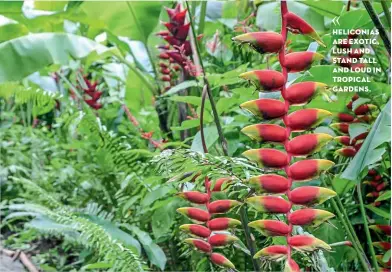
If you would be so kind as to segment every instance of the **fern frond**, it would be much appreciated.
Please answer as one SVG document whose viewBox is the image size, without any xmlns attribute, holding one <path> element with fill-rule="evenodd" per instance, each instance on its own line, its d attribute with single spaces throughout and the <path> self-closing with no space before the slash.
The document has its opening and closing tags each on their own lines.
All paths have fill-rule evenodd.
<svg viewBox="0 0 392 272">
<path fill-rule="evenodd" d="M 60 95 L 42 90 L 40 89 L 26 88 L 19 84 L 15 82 L 8 82 L 6 83 L 0 84 L 0 97 L 7 99 L 14 98 L 15 104 L 20 105 L 31 103 L 32 105 L 33 115 L 35 116 L 44 114 L 50 111 L 54 108 L 56 104 L 55 100 L 61 97 Z"/>
<path fill-rule="evenodd" d="M 73 210 L 68 207 L 61 204 L 47 192 L 31 181 L 23 178 L 21 179 L 14 179 L 23 185 L 25 189 L 32 193 L 32 195 L 40 194 L 40 197 L 46 205 L 50 205 L 51 209 L 37 204 L 16 204 L 20 206 L 13 206 L 9 208 L 21 210 L 30 211 L 42 214 L 56 223 L 62 225 L 69 227 L 80 234 L 78 241 L 82 245 L 95 251 L 101 260 L 113 264 L 111 271 L 122 271 L 126 272 L 131 271 L 145 271 L 144 263 L 140 260 L 139 256 L 130 249 L 126 247 L 121 243 L 113 239 L 109 233 L 101 226 L 85 218 L 76 215 Z"/>
</svg>

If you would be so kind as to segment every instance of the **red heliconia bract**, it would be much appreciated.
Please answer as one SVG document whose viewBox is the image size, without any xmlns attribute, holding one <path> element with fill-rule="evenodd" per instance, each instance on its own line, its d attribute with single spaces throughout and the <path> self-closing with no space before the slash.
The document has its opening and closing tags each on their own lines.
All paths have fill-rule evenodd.
<svg viewBox="0 0 392 272">
<path fill-rule="evenodd" d="M 197 208 L 189 207 L 185 207 L 183 208 L 179 208 L 176 210 L 180 213 L 185 215 L 194 220 L 198 222 L 206 222 L 210 219 L 210 215 L 207 211 Z"/>
<path fill-rule="evenodd" d="M 348 136 L 337 136 L 339 137 L 335 137 L 334 139 L 341 144 L 346 146 L 350 146 L 351 144 L 351 138 Z"/>
<path fill-rule="evenodd" d="M 199 237 L 206 238 L 210 237 L 211 231 L 210 229 L 205 227 L 205 226 L 194 224 L 186 224 L 180 226 L 180 229 L 184 231 Z"/>
<path fill-rule="evenodd" d="M 288 251 L 288 250 L 287 246 L 279 245 L 274 245 L 265 248 L 257 252 L 254 256 L 254 258 L 260 258 L 277 261 L 281 260 L 286 258 Z"/>
<path fill-rule="evenodd" d="M 199 250 L 203 252 L 207 253 L 211 252 L 211 245 L 207 242 L 203 240 L 199 239 L 188 238 L 183 241 L 185 242 L 192 245 Z"/>
<path fill-rule="evenodd" d="M 344 157 L 354 157 L 356 155 L 357 151 L 355 148 L 351 147 L 345 147 L 340 149 L 339 149 L 335 151 L 336 154 L 341 156 Z"/>
<path fill-rule="evenodd" d="M 348 101 L 350 102 L 346 105 L 347 109 L 352 110 L 352 106 L 353 102 L 352 101 Z"/>
<path fill-rule="evenodd" d="M 282 176 L 274 174 L 264 174 L 266 175 L 255 176 L 250 178 L 249 181 L 249 185 L 258 192 L 279 193 L 284 193 L 290 188 L 288 179 Z"/>
<path fill-rule="evenodd" d="M 275 32 L 249 32 L 232 38 L 232 40 L 241 43 L 248 44 L 256 51 L 262 54 L 267 53 L 274 53 L 279 52 L 282 47 L 284 43 L 283 39 L 281 35 Z"/>
<path fill-rule="evenodd" d="M 233 228 L 239 225 L 241 225 L 241 222 L 235 219 L 222 217 L 224 218 L 216 218 L 209 221 L 208 221 L 207 225 L 210 230 L 214 231 L 225 230 L 229 228 Z"/>
<path fill-rule="evenodd" d="M 162 52 L 159 54 L 159 58 L 164 59 L 169 59 L 169 55 L 166 53 Z"/>
<path fill-rule="evenodd" d="M 365 139 L 369 133 L 370 132 L 366 132 L 362 133 L 353 138 L 352 142 L 353 140 L 354 144 L 356 141 Z"/>
<path fill-rule="evenodd" d="M 212 253 L 210 256 L 210 258 L 211 262 L 219 266 L 221 266 L 226 268 L 235 269 L 235 267 L 233 263 L 229 261 L 226 257 L 221 254 L 217 253 Z"/>
<path fill-rule="evenodd" d="M 281 168 L 285 167 L 288 163 L 288 158 L 286 153 L 275 149 L 269 148 L 263 148 L 259 149 L 254 149 L 248 150 L 243 153 L 244 156 L 248 158 L 248 159 L 257 163 L 261 166 L 263 167 L 276 168 Z"/>
<path fill-rule="evenodd" d="M 300 132 L 303 131 L 308 130 L 319 125 L 325 118 L 330 116 L 333 114 L 328 111 L 320 109 L 301 109 L 303 110 L 298 110 L 292 113 L 287 116 L 287 123 L 288 127 L 290 127 L 292 131 Z"/>
<path fill-rule="evenodd" d="M 357 115 L 364 115 L 377 108 L 375 105 L 369 104 L 364 104 L 359 106 L 354 110 L 354 113 Z"/>
<path fill-rule="evenodd" d="M 292 247 L 299 251 L 308 252 L 310 252 L 319 249 L 331 250 L 331 248 L 328 244 L 321 240 L 311 236 L 305 235 L 295 235 L 297 236 L 290 237 L 288 240 L 288 244 Z"/>
<path fill-rule="evenodd" d="M 288 71 L 288 72 L 293 73 L 300 72 L 306 70 L 316 61 L 322 60 L 325 56 L 315 52 L 306 51 L 302 52 L 296 52 L 285 55 L 285 62 L 284 64 Z"/>
<path fill-rule="evenodd" d="M 382 250 L 383 250 L 387 251 L 391 249 L 391 243 L 389 242 L 384 242 L 380 241 L 382 242 L 374 242 L 372 243 L 374 247 L 376 247 Z"/>
<path fill-rule="evenodd" d="M 349 124 L 347 123 L 334 123 L 330 125 L 331 127 L 335 129 L 341 133 L 348 134 L 349 130 Z"/>
<path fill-rule="evenodd" d="M 292 85 L 286 89 L 285 95 L 285 99 L 292 105 L 297 105 L 299 106 L 307 104 L 317 93 L 322 92 L 320 93 L 326 92 L 328 86 L 326 84 L 318 82 L 300 82 L 302 83 L 297 83 Z"/>
<path fill-rule="evenodd" d="M 187 191 L 189 192 L 184 192 L 178 193 L 179 196 L 193 203 L 198 204 L 203 204 L 207 203 L 208 199 L 208 195 L 207 194 L 196 191 Z"/>
<path fill-rule="evenodd" d="M 272 99 L 256 99 L 258 100 L 254 100 L 246 102 L 241 104 L 240 107 L 250 112 L 254 115 L 263 119 L 269 120 L 281 117 L 287 113 L 287 111 L 284 103 L 278 100 Z"/>
<path fill-rule="evenodd" d="M 271 91 L 280 90 L 282 87 L 284 83 L 284 78 L 282 73 L 272 70 L 253 70 L 255 71 L 251 71 L 240 74 L 239 77 L 246 80 L 250 81 L 258 90 L 263 91 Z"/>
<path fill-rule="evenodd" d="M 299 33 L 310 37 L 316 41 L 316 42 L 325 47 L 325 46 L 321 39 L 317 33 L 309 23 L 308 23 L 300 17 L 295 14 L 291 12 L 286 13 L 284 16 L 287 21 L 287 29 L 295 34 Z"/>
<path fill-rule="evenodd" d="M 306 134 L 298 136 L 291 140 L 287 145 L 287 152 L 288 152 L 293 156 L 307 156 L 313 153 L 317 152 L 333 138 L 331 135 L 323 133 L 320 133 L 316 134 Z"/>
<path fill-rule="evenodd" d="M 368 171 L 368 175 L 370 176 L 374 176 L 377 175 L 377 171 L 375 169 L 371 169 Z"/>
<path fill-rule="evenodd" d="M 208 205 L 208 209 L 211 214 L 221 213 L 225 213 L 229 211 L 232 208 L 240 204 L 242 204 L 241 203 L 235 200 L 217 200 L 213 202 L 212 202 Z"/>
<path fill-rule="evenodd" d="M 290 192 L 290 200 L 293 204 L 309 206 L 317 204 L 321 204 L 330 198 L 336 196 L 336 192 L 326 188 L 313 186 L 302 186 L 295 189 Z"/>
<path fill-rule="evenodd" d="M 208 238 L 208 243 L 213 247 L 221 247 L 226 246 L 234 242 L 240 240 L 236 237 L 228 234 L 214 234 Z"/>
<path fill-rule="evenodd" d="M 227 178 L 220 178 L 215 181 L 216 182 L 211 182 L 211 185 L 214 187 L 211 187 L 211 191 L 213 192 L 217 192 L 222 190 L 222 187 L 225 187 L 233 180 L 229 177 L 225 177 Z"/>
<path fill-rule="evenodd" d="M 293 259 L 288 259 L 290 260 L 287 260 L 285 264 L 285 268 L 284 272 L 299 272 L 301 271 L 299 266 L 298 265 Z"/>
<path fill-rule="evenodd" d="M 289 226 L 285 223 L 277 220 L 259 220 L 248 223 L 249 227 L 251 227 L 255 229 L 265 236 L 283 236 L 287 235 L 290 231 L 290 230 Z"/>
<path fill-rule="evenodd" d="M 331 168 L 334 164 L 332 161 L 321 159 L 308 159 L 310 160 L 305 160 L 299 161 L 293 164 L 289 167 L 289 171 L 290 175 L 293 180 L 302 181 L 311 180 L 309 179 L 315 178 L 319 176 L 321 172 L 326 171 Z"/>
<path fill-rule="evenodd" d="M 337 117 L 340 123 L 341 122 L 353 122 L 355 118 L 353 115 L 346 113 L 339 113 L 338 112 Z"/>
<path fill-rule="evenodd" d="M 272 124 L 258 124 L 254 125 L 248 126 L 242 129 L 241 132 L 248 136 L 252 139 L 261 142 L 273 142 L 282 143 L 287 140 L 287 134 L 286 129 L 278 125 Z"/>
<path fill-rule="evenodd" d="M 325 221 L 334 217 L 334 214 L 331 213 L 327 211 L 315 209 L 300 209 L 302 210 L 297 210 L 293 212 L 288 216 L 288 220 L 290 224 L 303 226 L 304 225 L 310 225 L 314 227 L 318 226 Z"/>
<path fill-rule="evenodd" d="M 282 198 L 274 196 L 254 196 L 256 197 L 251 197 L 246 199 L 247 204 L 248 203 L 252 206 L 257 210 L 261 212 L 274 213 L 286 213 L 290 211 L 291 207 L 291 203 Z"/>
<path fill-rule="evenodd" d="M 382 233 L 388 236 L 391 236 L 391 226 L 389 225 L 371 225 L 373 226 L 369 226 L 369 228 L 379 233 Z"/>
</svg>

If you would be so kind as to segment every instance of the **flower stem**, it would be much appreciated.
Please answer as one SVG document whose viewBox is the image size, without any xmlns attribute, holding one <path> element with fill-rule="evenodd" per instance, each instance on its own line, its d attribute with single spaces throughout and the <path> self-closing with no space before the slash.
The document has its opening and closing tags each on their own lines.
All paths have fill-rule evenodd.
<svg viewBox="0 0 392 272">
<path fill-rule="evenodd" d="M 377 260 L 375 255 L 375 251 L 373 246 L 371 237 L 367 220 L 366 213 L 363 201 L 361 189 L 361 185 L 360 182 L 357 186 L 357 195 L 359 200 L 360 208 L 361 216 L 362 214 L 363 224 L 367 240 L 368 246 L 371 256 L 371 260 L 373 265 L 375 269 L 375 271 L 379 271 Z"/>
<path fill-rule="evenodd" d="M 365 271 L 372 271 L 372 270 L 367 260 L 365 259 L 363 250 L 356 236 L 355 232 L 354 232 L 350 229 L 351 223 L 346 220 L 348 219 L 343 216 L 343 214 L 342 209 L 339 208 L 337 202 L 334 198 L 331 198 L 330 200 L 333 208 L 339 219 L 343 225 L 348 236 L 352 243 L 354 248 L 357 253 L 359 259 L 362 266 Z M 322 181 L 322 185 L 327 188 L 327 184 L 323 179 Z M 339 199 L 340 200 L 338 196 L 337 199 Z"/>
<path fill-rule="evenodd" d="M 391 46 L 390 41 L 388 35 L 379 18 L 373 7 L 369 1 L 367 0 L 363 0 L 362 2 L 365 7 L 375 26 L 378 30 L 381 38 L 387 50 L 388 55 L 391 56 Z"/>
</svg>

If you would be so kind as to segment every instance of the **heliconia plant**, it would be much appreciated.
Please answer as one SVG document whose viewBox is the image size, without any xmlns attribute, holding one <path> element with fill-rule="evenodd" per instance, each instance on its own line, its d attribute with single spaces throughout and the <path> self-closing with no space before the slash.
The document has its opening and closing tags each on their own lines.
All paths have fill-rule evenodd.
<svg viewBox="0 0 392 272">
<path fill-rule="evenodd" d="M 229 231 L 241 225 L 241 221 L 227 217 L 223 217 L 211 218 L 217 214 L 222 214 L 226 213 L 233 208 L 241 204 L 239 201 L 227 199 L 211 201 L 211 196 L 213 192 L 218 192 L 224 190 L 226 186 L 232 182 L 232 177 L 226 177 L 220 178 L 215 181 L 211 181 L 206 177 L 204 182 L 205 192 L 191 191 L 177 193 L 177 195 L 196 205 L 204 205 L 205 209 L 194 207 L 186 207 L 178 208 L 177 211 L 192 220 L 195 224 L 184 224 L 179 227 L 185 233 L 193 237 L 185 239 L 184 242 L 188 244 L 196 250 L 208 255 L 211 263 L 226 268 L 235 269 L 234 264 L 222 254 L 212 251 L 216 248 L 226 247 L 240 240 L 236 236 L 226 233 L 215 233 L 218 231 Z"/>
<path fill-rule="evenodd" d="M 174 9 L 166 8 L 167 13 L 169 18 L 169 22 L 162 22 L 162 24 L 167 30 L 157 32 L 156 35 L 161 37 L 168 44 L 164 45 L 159 45 L 156 47 L 160 50 L 159 59 L 162 61 L 158 64 L 160 68 L 159 71 L 162 75 L 160 79 L 164 84 L 164 90 L 168 90 L 174 84 L 175 78 L 179 77 L 175 74 L 178 70 L 182 69 L 184 73 L 193 76 L 197 75 L 194 64 L 189 57 L 192 53 L 191 44 L 189 40 L 187 40 L 190 27 L 190 23 L 185 23 L 186 13 L 187 15 L 187 9 L 182 9 L 180 2 Z"/>
<path fill-rule="evenodd" d="M 285 260 L 285 272 L 300 271 L 299 266 L 292 257 L 293 250 L 304 252 L 311 252 L 315 250 L 331 250 L 330 246 L 321 240 L 309 235 L 292 235 L 294 225 L 316 227 L 335 216 L 329 211 L 311 208 L 337 195 L 330 189 L 313 186 L 304 186 L 291 190 L 293 182 L 301 182 L 316 178 L 333 166 L 334 162 L 324 159 L 309 159 L 299 160 L 293 163 L 292 159 L 296 157 L 307 157 L 321 150 L 333 137 L 325 133 L 304 134 L 292 138 L 290 133 L 308 131 L 315 128 L 323 122 L 327 117 L 331 117 L 332 113 L 323 109 L 312 108 L 296 110 L 292 110 L 291 106 L 302 106 L 307 104 L 318 95 L 324 96 L 328 101 L 332 101 L 330 93 L 326 84 L 319 82 L 302 82 L 286 87 L 288 74 L 302 72 L 310 68 L 313 63 L 322 60 L 323 56 L 316 52 L 294 52 L 287 54 L 285 46 L 288 31 L 310 37 L 321 45 L 325 45 L 314 29 L 304 20 L 288 10 L 286 1 L 281 1 L 282 32 L 273 34 L 260 32 L 243 34 L 233 38 L 233 41 L 243 44 L 248 44 L 259 53 L 278 53 L 282 71 L 262 70 L 251 71 L 241 74 L 240 77 L 251 82 L 259 91 L 264 92 L 280 90 L 283 100 L 263 98 L 243 103 L 240 107 L 263 120 L 263 124 L 251 125 L 241 129 L 244 134 L 261 143 L 274 144 L 275 148 L 265 148 L 246 150 L 243 155 L 269 171 L 284 170 L 285 176 L 269 173 L 253 177 L 248 180 L 248 184 L 257 194 L 246 199 L 246 203 L 258 211 L 269 214 L 284 214 L 287 222 L 271 219 L 255 220 L 248 225 L 265 236 L 286 236 L 287 246 L 273 245 L 260 250 L 253 257 L 273 261 L 280 261 Z M 265 37 L 273 37 L 273 46 L 265 45 Z M 293 205 L 306 208 L 291 212 Z M 283 126 L 278 124 L 278 120 L 283 121 Z M 282 145 L 284 150 L 276 148 Z M 272 120 L 274 124 L 265 123 Z M 277 196 L 273 194 L 283 194 L 283 196 Z"/>
</svg>

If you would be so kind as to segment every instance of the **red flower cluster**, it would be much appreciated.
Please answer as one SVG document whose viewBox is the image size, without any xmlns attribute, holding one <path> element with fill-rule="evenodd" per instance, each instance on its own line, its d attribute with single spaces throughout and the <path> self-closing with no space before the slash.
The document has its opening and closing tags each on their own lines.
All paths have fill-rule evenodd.
<svg viewBox="0 0 392 272">
<path fill-rule="evenodd" d="M 248 150 L 242 154 L 260 166 L 274 171 L 279 170 L 284 170 L 286 176 L 275 174 L 265 174 L 253 177 L 248 182 L 258 195 L 247 198 L 246 202 L 259 212 L 271 214 L 286 214 L 287 223 L 277 220 L 257 220 L 248 224 L 265 236 L 286 236 L 287 245 L 273 245 L 260 250 L 253 257 L 273 261 L 286 260 L 285 272 L 299 272 L 300 268 L 292 258 L 292 251 L 309 252 L 322 249 L 328 250 L 332 249 L 326 242 L 309 235 L 292 235 L 293 226 L 318 226 L 335 215 L 325 210 L 311 208 L 335 196 L 335 192 L 329 189 L 315 186 L 304 186 L 291 190 L 292 183 L 298 181 L 307 181 L 315 178 L 335 164 L 331 161 L 322 159 L 305 159 L 292 163 L 292 158 L 299 157 L 307 157 L 318 151 L 334 137 L 324 133 L 306 134 L 291 138 L 291 133 L 311 130 L 316 127 L 327 117 L 333 115 L 329 112 L 321 109 L 302 109 L 293 111 L 289 114 L 290 107 L 304 105 L 310 102 L 312 98 L 319 94 L 325 94 L 327 90 L 327 85 L 319 82 L 303 82 L 286 87 L 288 73 L 302 72 L 310 68 L 313 62 L 321 60 L 323 56 L 315 52 L 295 52 L 287 54 L 285 48 L 287 36 L 287 31 L 308 36 L 323 45 L 321 39 L 312 27 L 300 17 L 288 11 L 286 1 L 281 1 L 282 21 L 282 33 L 266 32 L 254 32 L 243 34 L 232 39 L 242 44 L 248 44 L 259 53 L 279 53 L 279 60 L 283 72 L 268 70 L 257 70 L 244 73 L 239 76 L 249 81 L 261 92 L 280 91 L 284 100 L 262 98 L 244 103 L 239 106 L 266 122 L 274 122 L 270 124 L 263 123 L 246 127 L 241 131 L 251 138 L 263 143 L 273 144 L 277 147 L 283 144 L 284 150 L 273 148 L 264 148 Z M 290 212 L 294 205 L 306 207 Z M 284 126 L 277 124 L 277 120 L 282 120 Z M 275 194 L 285 194 L 284 198 Z"/>
<path fill-rule="evenodd" d="M 181 4 L 178 4 L 174 9 L 166 8 L 170 21 L 161 23 L 168 29 L 155 34 L 161 36 L 169 45 L 159 45 L 158 47 L 161 51 L 159 57 L 162 61 L 159 63 L 162 81 L 171 83 L 176 71 L 178 71 L 181 67 L 191 75 L 195 75 L 195 67 L 189 57 L 192 53 L 190 41 L 187 39 L 190 28 L 190 23 L 185 24 L 185 20 L 187 12 L 187 9 L 181 10 Z M 166 90 L 170 88 L 170 86 L 166 86 Z"/>
<path fill-rule="evenodd" d="M 338 113 L 335 118 L 340 122 L 331 124 L 332 128 L 342 135 L 335 138 L 337 142 L 344 146 L 343 148 L 337 150 L 335 153 L 340 156 L 347 157 L 354 157 L 361 147 L 369 132 L 364 132 L 352 139 L 350 138 L 349 133 L 349 125 L 352 123 L 371 123 L 374 119 L 371 112 L 377 108 L 374 104 L 363 104 L 358 106 L 353 110 L 353 102 L 357 100 L 359 97 L 356 93 L 347 105 L 347 109 L 354 112 L 353 114 L 345 112 Z"/>
<path fill-rule="evenodd" d="M 232 269 L 235 269 L 234 264 L 223 255 L 213 251 L 213 249 L 228 246 L 239 240 L 236 236 L 224 233 L 215 233 L 215 231 L 226 231 L 229 229 L 235 228 L 242 223 L 235 219 L 227 217 L 221 217 L 212 219 L 211 217 L 217 214 L 224 214 L 234 207 L 240 205 L 241 203 L 235 200 L 218 200 L 211 202 L 211 193 L 221 191 L 231 182 L 231 178 L 221 178 L 211 183 L 208 178 L 205 178 L 205 189 L 207 193 L 192 191 L 182 192 L 177 194 L 195 205 L 205 205 L 206 209 L 204 209 L 193 207 L 186 207 L 177 209 L 178 212 L 186 216 L 197 224 L 189 224 L 181 225 L 179 229 L 197 238 L 188 238 L 183 241 L 191 245 L 196 249 L 204 253 L 208 254 L 211 262 L 219 266 Z"/>
<path fill-rule="evenodd" d="M 87 88 L 83 88 L 84 96 L 83 94 L 84 100 L 91 108 L 92 108 L 96 110 L 101 109 L 103 105 L 97 101 L 101 98 L 102 94 L 102 92 L 98 91 L 97 88 L 97 82 L 94 82 L 94 83 L 87 79 L 87 77 L 84 77 L 84 80 L 87 86 Z"/>
</svg>

